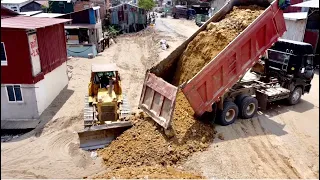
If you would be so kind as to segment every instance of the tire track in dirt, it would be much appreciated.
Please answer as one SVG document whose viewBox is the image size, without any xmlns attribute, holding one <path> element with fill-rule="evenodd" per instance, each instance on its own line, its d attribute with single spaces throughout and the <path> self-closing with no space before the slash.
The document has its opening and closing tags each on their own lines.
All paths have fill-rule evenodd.
<svg viewBox="0 0 320 180">
<path fill-rule="evenodd" d="M 258 116 L 257 121 L 254 121 L 250 120 L 251 124 L 253 125 L 249 127 L 253 127 L 256 133 L 259 134 L 264 135 L 258 140 L 260 141 L 251 142 L 261 146 L 261 149 L 265 151 L 271 159 L 270 160 L 274 162 L 275 166 L 271 166 L 273 167 L 277 167 L 287 178 L 300 178 L 300 175 L 296 173 L 298 172 L 291 166 L 293 165 L 288 164 L 287 157 L 283 155 L 281 155 L 281 152 L 277 151 L 277 150 L 274 145 L 270 142 L 269 135 L 261 128 L 262 126 L 260 122 L 260 118 Z M 277 141 L 273 137 L 272 141 Z"/>
<path fill-rule="evenodd" d="M 279 172 L 276 167 L 277 165 L 275 161 L 273 159 L 269 151 L 265 151 L 265 149 L 261 148 L 263 146 L 261 142 L 254 140 L 254 138 L 252 138 L 246 142 L 250 145 L 252 151 L 255 152 L 256 156 L 259 160 L 259 165 L 263 166 L 265 171 L 265 169 L 269 169 L 268 170 L 264 172 L 270 172 L 276 173 L 279 175 L 283 175 L 283 172 Z M 262 131 L 259 131 L 259 129 L 257 129 L 253 123 L 253 121 L 257 121 L 257 119 L 253 120 L 241 120 L 240 125 L 241 129 L 242 130 L 238 129 L 238 133 L 244 133 L 240 131 L 243 131 L 247 133 L 249 138 L 250 137 L 265 135 L 266 134 Z M 252 162 L 255 163 L 257 162 Z"/>
<path fill-rule="evenodd" d="M 187 161 L 184 166 L 186 169 L 195 170 L 201 169 L 207 178 L 235 178 L 288 178 L 292 179 L 317 177 L 317 172 L 312 175 L 304 171 L 312 172 L 312 169 L 304 169 L 308 166 L 299 164 L 293 154 L 281 140 L 283 134 L 275 135 L 269 130 L 264 121 L 274 121 L 263 116 L 262 115 L 248 120 L 237 120 L 234 124 L 225 127 L 217 126 L 216 129 L 218 133 L 223 133 L 224 140 L 219 140 L 215 139 L 213 144 L 210 147 L 207 152 L 197 153 Z M 276 128 L 283 128 L 281 124 L 276 124 Z M 214 170 L 208 170 L 208 164 L 214 168 Z M 213 153 L 216 155 L 211 155 Z"/>
<path fill-rule="evenodd" d="M 308 140 L 306 135 L 301 132 L 299 128 L 298 129 L 294 123 L 297 119 L 297 117 L 292 115 L 287 115 L 281 114 L 281 112 L 277 110 L 273 114 L 280 118 L 278 120 L 287 125 L 285 126 L 288 127 L 288 131 L 290 132 L 290 136 L 287 137 L 288 140 L 290 140 L 291 144 L 295 144 L 297 146 L 294 148 L 287 147 L 289 148 L 286 153 L 283 152 L 283 153 L 279 155 L 288 154 L 288 155 L 283 158 L 288 165 L 294 171 L 301 176 L 299 177 L 301 178 L 308 178 L 306 177 L 313 178 L 319 178 L 318 167 L 314 167 L 318 165 L 319 161 L 315 161 L 315 159 L 318 159 L 319 155 L 313 147 L 313 143 L 312 145 Z M 301 160 L 305 160 L 305 163 L 300 163 L 299 158 L 301 158 Z M 282 148 L 281 150 L 284 151 L 286 149 Z M 302 154 L 301 152 L 306 152 Z"/>
</svg>

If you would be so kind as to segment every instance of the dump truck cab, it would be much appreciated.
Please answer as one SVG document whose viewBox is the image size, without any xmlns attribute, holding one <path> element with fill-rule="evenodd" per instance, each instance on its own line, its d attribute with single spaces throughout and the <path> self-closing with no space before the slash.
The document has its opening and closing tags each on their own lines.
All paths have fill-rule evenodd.
<svg viewBox="0 0 320 180">
<path fill-rule="evenodd" d="M 92 64 L 92 68 L 90 81 L 89 86 L 89 103 L 98 103 L 105 102 L 103 103 L 112 102 L 121 102 L 122 100 L 122 96 L 121 81 L 119 73 L 116 64 Z"/>
<path fill-rule="evenodd" d="M 302 94 L 309 92 L 311 87 L 311 81 L 314 75 L 314 71 L 313 58 L 314 58 L 313 49 L 312 45 L 308 43 L 289 40 L 279 39 L 274 45 L 267 50 L 266 57 L 262 59 L 262 60 L 265 65 L 263 65 L 263 73 L 257 68 L 258 64 L 254 66 L 253 71 L 263 75 L 267 75 L 267 78 L 274 77 L 278 79 L 283 87 L 293 91 L 295 87 L 300 86 L 302 90 Z"/>
<path fill-rule="evenodd" d="M 306 84 L 310 84 L 314 74 L 313 57 L 314 59 L 313 49 L 312 45 L 308 43 L 289 40 L 280 39 L 268 50 L 267 57 L 269 61 L 269 71 L 276 73 L 282 72 L 287 75 L 293 76 L 293 78 L 300 79 L 306 83 Z"/>
</svg>

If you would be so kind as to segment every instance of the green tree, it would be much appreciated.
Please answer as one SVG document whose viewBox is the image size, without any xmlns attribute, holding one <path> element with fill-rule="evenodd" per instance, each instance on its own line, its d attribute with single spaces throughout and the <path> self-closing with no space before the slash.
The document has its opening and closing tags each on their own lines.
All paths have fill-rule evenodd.
<svg viewBox="0 0 320 180">
<path fill-rule="evenodd" d="M 154 0 L 138 0 L 138 5 L 139 7 L 148 11 L 152 10 L 153 7 L 155 7 L 155 3 Z"/>
</svg>

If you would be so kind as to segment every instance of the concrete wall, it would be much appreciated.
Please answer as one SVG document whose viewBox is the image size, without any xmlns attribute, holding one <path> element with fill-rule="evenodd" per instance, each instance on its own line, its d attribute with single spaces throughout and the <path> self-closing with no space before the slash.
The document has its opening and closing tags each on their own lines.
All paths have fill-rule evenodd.
<svg viewBox="0 0 320 180">
<path fill-rule="evenodd" d="M 79 57 L 83 57 L 88 58 L 88 54 L 91 53 L 95 56 L 97 55 L 97 50 L 95 45 L 94 44 L 92 45 L 75 45 L 67 44 L 67 54 L 68 56 Z"/>
<path fill-rule="evenodd" d="M 34 85 L 30 85 L 24 84 L 21 85 L 21 89 L 23 100 L 23 102 L 9 102 L 6 88 L 5 85 L 7 84 L 1 84 L 1 120 L 13 120 L 28 119 L 26 120 L 38 119 L 39 117 L 36 98 L 35 89 Z"/>
<path fill-rule="evenodd" d="M 44 79 L 35 84 L 36 90 L 35 88 L 35 93 L 37 101 L 38 111 L 40 115 L 52 102 L 59 94 L 64 87 L 68 84 L 67 67 L 66 62 L 64 62 L 64 63 L 49 73 L 44 76 Z"/>
<path fill-rule="evenodd" d="M 286 39 L 298 41 L 302 42 L 304 38 L 305 31 L 307 20 L 300 20 L 294 21 L 296 20 L 291 20 L 285 19 L 285 22 L 287 30 L 283 35 L 281 38 Z"/>
</svg>

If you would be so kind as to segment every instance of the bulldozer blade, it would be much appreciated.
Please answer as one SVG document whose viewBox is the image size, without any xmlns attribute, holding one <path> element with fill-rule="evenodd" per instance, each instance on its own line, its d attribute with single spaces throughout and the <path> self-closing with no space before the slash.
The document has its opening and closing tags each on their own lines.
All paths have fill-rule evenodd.
<svg viewBox="0 0 320 180">
<path fill-rule="evenodd" d="M 115 122 L 108 124 L 93 126 L 85 128 L 83 131 L 78 132 L 78 134 L 80 142 L 80 148 L 84 149 L 85 150 L 92 150 L 96 149 L 103 148 L 109 144 L 110 144 L 112 140 L 113 140 L 126 130 L 132 126 L 132 123 L 129 121 L 124 121 L 122 122 Z"/>
</svg>

